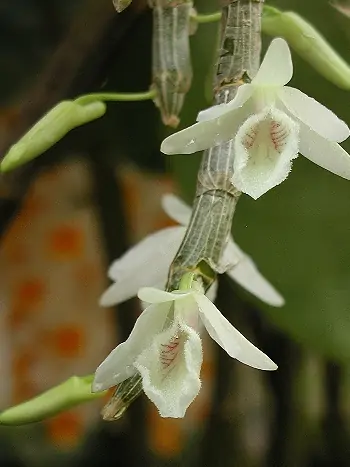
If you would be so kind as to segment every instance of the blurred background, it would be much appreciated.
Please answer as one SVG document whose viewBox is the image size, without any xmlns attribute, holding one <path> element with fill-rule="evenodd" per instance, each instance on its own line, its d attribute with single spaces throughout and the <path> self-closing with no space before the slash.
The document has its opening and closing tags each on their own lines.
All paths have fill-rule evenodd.
<svg viewBox="0 0 350 467">
<path fill-rule="evenodd" d="M 287 181 L 256 201 L 242 195 L 234 220 L 233 233 L 238 244 L 252 257 L 266 277 L 280 290 L 287 302 L 282 309 L 269 308 L 223 278 L 219 285 L 218 308 L 280 366 L 277 372 L 259 372 L 232 360 L 204 335 L 205 361 L 202 369 L 203 389 L 184 420 L 161 419 L 145 396 L 136 401 L 122 420 L 113 423 L 101 422 L 99 414 L 104 401 L 96 401 L 39 423 L 19 428 L 2 427 L 0 431 L 0 466 L 7 467 L 62 465 L 63 461 L 68 466 L 219 467 L 344 467 L 350 464 L 350 183 L 327 172 L 299 156 Z M 160 209 L 161 193 L 176 192 L 191 204 L 200 155 L 166 158 L 158 152 L 161 140 L 168 134 L 152 102 L 110 103 L 105 117 L 71 132 L 67 137 L 37 160 L 0 178 L 0 408 L 4 408 L 27 399 L 73 375 L 91 374 L 114 346 L 127 337 L 140 310 L 136 299 L 113 309 L 100 309 L 97 300 L 108 284 L 106 273 L 109 263 L 146 234 L 172 223 Z M 116 15 L 111 0 L 3 0 L 0 4 L 0 148 L 1 154 L 57 101 L 89 92 L 107 91 L 134 92 L 147 90 L 150 84 L 152 16 L 144 0 L 136 0 L 124 13 Z M 198 111 L 209 104 L 217 24 L 202 25 L 191 39 L 194 79 L 181 116 L 181 126 L 192 124 Z M 327 1 L 277 0 L 269 5 L 297 12 L 313 23 L 346 60 L 350 61 L 350 20 L 335 10 Z M 295 73 L 292 84 L 329 107 L 350 124 L 350 96 L 318 75 L 309 65 L 293 54 Z M 217 11 L 217 3 L 201 0 L 195 4 L 200 13 Z"/>
</svg>

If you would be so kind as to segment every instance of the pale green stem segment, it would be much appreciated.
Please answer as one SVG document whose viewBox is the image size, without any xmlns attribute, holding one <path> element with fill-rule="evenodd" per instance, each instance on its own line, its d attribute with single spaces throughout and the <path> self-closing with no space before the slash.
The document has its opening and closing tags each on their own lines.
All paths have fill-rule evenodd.
<svg viewBox="0 0 350 467">
<path fill-rule="evenodd" d="M 133 93 L 95 93 L 84 95 L 75 99 L 74 102 L 75 102 L 81 105 L 85 105 L 97 101 L 131 101 L 129 102 L 136 101 L 140 101 L 151 100 L 155 98 L 157 94 L 155 90 L 151 88 L 151 90 L 145 92 Z"/>
<path fill-rule="evenodd" d="M 216 22 L 220 21 L 222 15 L 221 11 L 210 14 L 195 14 L 190 18 L 200 24 L 210 23 L 212 22 Z"/>
<path fill-rule="evenodd" d="M 192 288 L 192 284 L 194 280 L 195 276 L 195 273 L 193 272 L 187 272 L 189 273 L 185 273 L 182 277 L 179 284 L 179 290 L 189 290 Z"/>
<path fill-rule="evenodd" d="M 89 375 L 83 377 L 73 376 L 64 382 L 55 387 L 50 389 L 34 398 L 15 406 L 9 408 L 0 413 L 0 425 L 11 425 L 15 426 L 37 422 L 46 419 L 83 403 L 89 402 L 104 396 L 106 392 L 96 393 L 91 393 L 91 385 L 94 375 Z"/>
<path fill-rule="evenodd" d="M 321 34 L 308 22 L 296 13 L 292 12 L 284 12 L 276 8 L 264 5 L 262 19 L 262 31 L 266 34 L 273 36 L 283 37 L 296 52 L 323 76 L 338 87 L 346 90 L 350 90 L 350 66 L 331 46 Z M 194 15 L 190 18 L 200 24 L 219 21 L 221 18 L 221 11 L 207 15 Z"/>
<path fill-rule="evenodd" d="M 0 172 L 7 172 L 37 157 L 46 151 L 64 137 L 71 130 L 103 116 L 106 111 L 106 104 L 102 101 L 140 101 L 154 99 L 157 94 L 153 89 L 149 91 L 140 93 L 101 93 L 84 95 L 74 100 L 60 102 L 45 115 L 16 143 L 11 147 L 0 164 Z"/>
</svg>

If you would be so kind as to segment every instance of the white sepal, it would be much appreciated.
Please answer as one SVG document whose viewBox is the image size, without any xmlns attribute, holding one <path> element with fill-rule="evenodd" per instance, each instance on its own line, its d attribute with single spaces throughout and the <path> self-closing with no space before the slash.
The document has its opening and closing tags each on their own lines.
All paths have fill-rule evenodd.
<svg viewBox="0 0 350 467">
<path fill-rule="evenodd" d="M 182 241 L 186 229 L 181 226 L 177 226 L 164 229 L 148 236 L 140 242 L 128 250 L 125 254 L 111 264 L 108 273 L 109 277 L 115 281 L 103 294 L 100 299 L 100 306 L 111 306 L 123 302 L 136 295 L 139 288 L 145 286 L 153 286 L 166 281 L 167 273 L 172 260 Z"/>
<path fill-rule="evenodd" d="M 283 103 L 291 114 L 300 120 L 314 131 L 324 138 L 334 141 L 341 142 L 348 138 L 350 134 L 349 128 L 345 122 L 337 117 L 333 112 L 314 99 L 308 96 L 301 91 L 291 87 L 285 87 L 280 91 L 279 96 Z"/>
<path fill-rule="evenodd" d="M 350 156 L 338 143 L 322 138 L 319 134 L 308 128 L 305 124 L 301 123 L 300 126 L 300 153 L 313 162 L 323 168 L 343 178 L 350 180 Z"/>
<path fill-rule="evenodd" d="M 229 103 L 225 104 L 221 104 L 215 105 L 198 113 L 197 122 L 203 122 L 201 121 L 211 120 L 220 116 L 232 110 L 237 109 L 243 106 L 252 95 L 254 91 L 253 85 L 249 84 L 244 84 L 239 87 L 235 96 Z"/>
<path fill-rule="evenodd" d="M 144 348 L 149 347 L 155 335 L 159 333 L 163 329 L 168 311 L 169 313 L 170 303 L 164 303 L 149 306 L 144 310 L 136 321 L 133 329 L 127 340 L 117 346 L 97 368 L 92 386 L 92 391 L 96 392 L 105 390 L 121 382 L 135 374 L 134 361 Z"/>
<path fill-rule="evenodd" d="M 293 67 L 290 50 L 286 41 L 281 38 L 276 38 L 271 42 L 258 71 L 251 84 L 254 86 L 279 86 L 281 87 L 287 84 L 291 79 L 293 75 Z"/>
<path fill-rule="evenodd" d="M 191 154 L 220 144 L 233 138 L 242 122 L 250 113 L 249 104 L 232 110 L 228 106 L 226 112 L 219 116 L 210 120 L 201 121 L 166 138 L 162 143 L 161 148 L 161 152 L 168 155 L 175 154 Z"/>
<path fill-rule="evenodd" d="M 209 288 L 206 293 L 206 295 L 210 301 L 214 303 L 217 295 L 218 289 L 218 280 L 215 280 L 211 286 Z"/>
<path fill-rule="evenodd" d="M 192 293 L 188 292 L 183 292 L 179 291 L 169 292 L 162 290 L 157 289 L 153 287 L 142 287 L 138 292 L 137 296 L 141 300 L 145 302 L 152 303 L 157 304 L 155 303 L 160 303 L 172 301 L 181 299 L 186 297 Z"/>
<path fill-rule="evenodd" d="M 246 254 L 231 238 L 229 241 L 224 253 L 222 261 L 228 266 L 226 272 L 229 276 L 232 279 L 246 290 L 251 293 L 264 302 L 272 306 L 278 307 L 283 306 L 285 302 L 283 298 L 279 293 L 267 280 L 260 272 L 251 257 Z"/>
<path fill-rule="evenodd" d="M 202 294 L 195 294 L 195 298 L 197 302 L 202 320 L 210 336 L 232 357 L 247 365 L 258 369 L 267 370 L 276 370 L 277 366 L 267 355 L 262 352 L 250 342 L 236 329 L 232 325 L 220 312 L 210 300 Z"/>
<path fill-rule="evenodd" d="M 285 301 L 278 291 L 270 284 L 260 272 L 250 257 L 246 256 L 235 266 L 227 271 L 228 276 L 232 279 L 246 290 L 264 302 L 275 307 L 280 307 L 284 305 Z"/>
<path fill-rule="evenodd" d="M 185 227 L 189 223 L 191 215 L 191 208 L 178 197 L 171 193 L 163 194 L 161 202 L 162 207 L 165 212 L 169 217 L 177 222 Z"/>
</svg>

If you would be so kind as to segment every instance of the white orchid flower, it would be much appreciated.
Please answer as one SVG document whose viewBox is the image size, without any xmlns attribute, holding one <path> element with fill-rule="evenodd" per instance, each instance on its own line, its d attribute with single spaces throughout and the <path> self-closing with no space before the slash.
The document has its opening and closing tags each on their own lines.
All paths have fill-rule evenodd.
<svg viewBox="0 0 350 467">
<path fill-rule="evenodd" d="M 286 179 L 291 168 L 292 160 L 300 153 L 316 164 L 346 179 L 350 179 L 350 156 L 337 142 L 343 142 L 350 134 L 348 126 L 331 111 L 299 90 L 285 85 L 292 79 L 293 69 L 290 51 L 287 43 L 281 38 L 272 40 L 257 74 L 250 84 L 245 84 L 239 87 L 235 98 L 227 104 L 221 104 L 200 112 L 197 119 L 198 123 L 166 138 L 161 145 L 161 151 L 166 154 L 188 154 L 208 148 L 233 139 L 235 154 L 232 182 L 236 188 L 256 199 Z"/>
<path fill-rule="evenodd" d="M 137 295 L 139 288 L 147 286 L 152 286 L 164 289 L 166 282 L 169 268 L 184 237 L 191 214 L 191 209 L 176 196 L 167 193 L 162 200 L 163 210 L 174 220 L 179 222 L 180 226 L 166 228 L 148 236 L 129 250 L 120 258 L 113 262 L 107 273 L 114 282 L 104 293 L 99 301 L 102 306 L 111 306 L 122 302 Z M 232 238 L 230 238 L 222 259 L 223 268 L 234 281 L 263 301 L 273 306 L 280 306 L 284 305 L 284 299 L 276 290 L 260 273 L 251 258 L 244 253 L 235 243 Z M 208 296 L 214 301 L 216 293 L 215 283 L 208 291 Z"/>
<path fill-rule="evenodd" d="M 194 289 L 168 292 L 152 288 L 142 288 L 138 294 L 140 299 L 151 304 L 140 315 L 128 339 L 113 350 L 96 371 L 92 387 L 93 392 L 103 391 L 127 379 L 137 373 L 141 375 L 144 392 L 157 407 L 162 417 L 180 418 L 184 416 L 188 407 L 197 395 L 201 387 L 200 372 L 203 357 L 201 340 L 198 333 L 199 319 L 203 323 L 209 334 L 230 356 L 249 366 L 263 370 L 274 370 L 278 367 L 272 360 L 252 344 L 237 330 L 230 323 L 204 294 Z M 172 316 L 171 323 L 168 327 L 166 322 L 168 316 Z"/>
</svg>

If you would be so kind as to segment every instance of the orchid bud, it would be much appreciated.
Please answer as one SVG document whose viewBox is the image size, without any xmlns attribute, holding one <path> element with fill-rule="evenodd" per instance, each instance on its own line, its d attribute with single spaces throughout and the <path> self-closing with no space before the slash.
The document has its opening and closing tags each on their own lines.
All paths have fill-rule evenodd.
<svg viewBox="0 0 350 467">
<path fill-rule="evenodd" d="M 65 136 L 72 129 L 96 119 L 102 116 L 106 111 L 106 106 L 102 101 L 97 101 L 85 104 L 81 104 L 76 101 L 62 101 L 53 108 L 43 117 L 16 143 L 10 148 L 1 163 L 0 168 L 1 172 L 7 172 L 35 158 L 43 153 Z"/>
<path fill-rule="evenodd" d="M 350 89 L 350 67 L 339 55 L 316 29 L 299 15 L 293 12 L 282 12 L 275 8 L 265 6 L 263 11 L 262 28 L 264 33 L 274 36 L 279 36 L 285 38 L 294 50 L 323 76 L 337 86 L 344 89 Z"/>
</svg>

